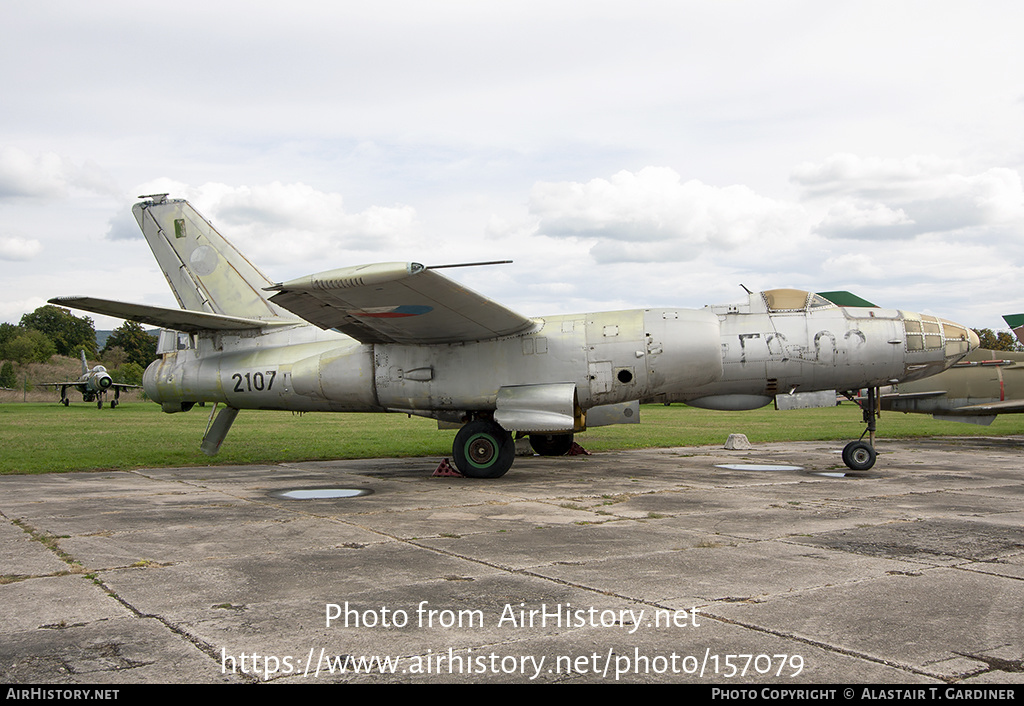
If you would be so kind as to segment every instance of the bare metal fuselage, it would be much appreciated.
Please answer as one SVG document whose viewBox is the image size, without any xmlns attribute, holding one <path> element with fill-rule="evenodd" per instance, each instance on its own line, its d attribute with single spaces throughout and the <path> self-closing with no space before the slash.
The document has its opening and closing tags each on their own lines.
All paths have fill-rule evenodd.
<svg viewBox="0 0 1024 706">
<path fill-rule="evenodd" d="M 692 309 L 649 309 L 544 317 L 528 333 L 480 342 L 430 345 L 362 344 L 340 334 L 302 325 L 266 332 L 197 335 L 194 348 L 166 352 L 145 371 L 146 394 L 172 412 L 197 402 L 219 402 L 238 409 L 271 409 L 305 411 L 404 411 L 458 422 L 468 411 L 494 410 L 501 388 L 572 383 L 581 410 L 638 400 L 679 401 L 712 408 L 745 409 L 767 405 L 775 395 L 808 390 L 847 390 L 933 375 L 968 350 L 963 335 L 929 348 L 909 348 L 904 321 L 918 316 L 894 310 L 827 307 L 809 311 L 767 312 L 752 294 L 750 306 Z"/>
</svg>

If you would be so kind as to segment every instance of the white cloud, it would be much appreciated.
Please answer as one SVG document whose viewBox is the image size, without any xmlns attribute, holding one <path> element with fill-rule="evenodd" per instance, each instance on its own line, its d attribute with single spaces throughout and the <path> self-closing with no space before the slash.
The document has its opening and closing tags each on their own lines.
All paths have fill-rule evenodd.
<svg viewBox="0 0 1024 706">
<path fill-rule="evenodd" d="M 954 167 L 954 163 L 934 156 L 916 155 L 901 159 L 893 158 L 863 157 L 847 153 L 836 153 L 818 164 L 804 162 L 793 168 L 791 180 L 805 188 L 811 196 L 844 195 L 866 198 L 883 193 L 889 194 L 898 193 L 909 195 L 949 173 Z"/>
<path fill-rule="evenodd" d="M 109 196 L 118 193 L 111 179 L 94 161 L 78 165 L 54 152 L 34 154 L 14 146 L 0 147 L 0 198 L 22 197 L 37 198 L 64 198 L 73 188 L 89 193 Z"/>
<path fill-rule="evenodd" d="M 416 214 L 412 207 L 400 205 L 391 207 L 371 206 L 357 213 L 346 212 L 342 195 L 320 191 L 302 183 L 284 184 L 280 182 L 251 186 L 230 186 L 218 183 L 208 183 L 197 187 L 162 178 L 139 187 L 140 193 L 169 193 L 171 198 L 185 198 L 227 238 L 249 258 L 268 267 L 272 264 L 306 264 L 310 273 L 352 263 L 353 252 L 368 255 L 396 250 L 417 236 Z M 131 217 L 122 214 L 112 217 L 107 237 L 111 239 L 127 239 L 141 233 Z"/>
<path fill-rule="evenodd" d="M 41 252 L 42 246 L 38 240 L 15 237 L 0 237 L 0 260 L 19 261 L 29 260 L 33 258 Z"/>
<path fill-rule="evenodd" d="M 1018 171 L 996 166 L 976 174 L 962 174 L 957 163 L 928 156 L 914 156 L 901 159 L 862 158 L 849 154 L 836 154 L 819 164 L 803 163 L 793 171 L 792 180 L 805 188 L 808 198 L 820 201 L 838 200 L 829 207 L 826 217 L 817 224 L 816 231 L 828 237 L 871 239 L 911 238 L 926 233 L 938 233 L 1024 222 L 1024 190 Z"/>
<path fill-rule="evenodd" d="M 23 299 L 0 300 L 0 321 L 17 324 L 24 314 L 31 312 L 47 303 L 47 299 L 40 297 L 30 297 Z"/>
<path fill-rule="evenodd" d="M 570 236 L 597 240 L 591 252 L 599 262 L 630 261 L 686 261 L 695 259 L 706 250 L 732 251 L 769 241 L 774 247 L 785 247 L 806 234 L 806 217 L 800 207 L 761 196 L 746 186 L 713 187 L 696 180 L 683 181 L 678 173 L 669 168 L 647 167 L 635 173 L 623 171 L 608 179 L 596 179 L 586 182 L 537 183 L 530 193 L 530 213 L 537 219 L 540 232 L 555 237 Z"/>
<path fill-rule="evenodd" d="M 885 268 L 878 265 L 870 255 L 863 253 L 846 253 L 841 255 L 826 259 L 822 264 L 821 270 L 824 275 L 844 280 L 859 279 L 877 280 L 885 276 Z"/>
<path fill-rule="evenodd" d="M 15 147 L 1 147 L 0 152 L 0 197 L 34 197 L 59 198 L 65 194 L 68 184 L 66 164 L 60 156 L 52 152 L 40 155 L 33 155 Z"/>
<path fill-rule="evenodd" d="M 852 200 L 842 200 L 830 207 L 826 216 L 817 226 L 817 231 L 826 236 L 852 237 L 869 239 L 874 238 L 900 238 L 913 235 L 914 221 L 908 217 L 903 209 L 892 209 L 883 204 Z"/>
</svg>

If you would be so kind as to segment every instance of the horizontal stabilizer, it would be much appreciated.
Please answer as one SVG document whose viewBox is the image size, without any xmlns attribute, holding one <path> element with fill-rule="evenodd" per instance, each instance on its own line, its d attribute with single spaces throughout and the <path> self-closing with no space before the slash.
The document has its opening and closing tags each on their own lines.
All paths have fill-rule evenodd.
<svg viewBox="0 0 1024 706">
<path fill-rule="evenodd" d="M 191 333 L 207 330 L 225 330 L 258 329 L 269 326 L 299 323 L 297 321 L 276 319 L 268 321 L 174 308 L 128 303 L 120 301 L 78 296 L 52 298 L 49 302 L 56 305 L 134 321 L 145 324 Z"/>
</svg>

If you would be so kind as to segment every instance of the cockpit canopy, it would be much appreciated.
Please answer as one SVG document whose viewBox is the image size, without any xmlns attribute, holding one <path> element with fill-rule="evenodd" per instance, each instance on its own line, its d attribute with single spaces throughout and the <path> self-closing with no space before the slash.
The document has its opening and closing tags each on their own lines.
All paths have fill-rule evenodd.
<svg viewBox="0 0 1024 706">
<path fill-rule="evenodd" d="M 762 297 L 769 312 L 801 311 L 836 306 L 833 302 L 821 295 L 802 290 L 785 288 L 762 291 Z"/>
</svg>

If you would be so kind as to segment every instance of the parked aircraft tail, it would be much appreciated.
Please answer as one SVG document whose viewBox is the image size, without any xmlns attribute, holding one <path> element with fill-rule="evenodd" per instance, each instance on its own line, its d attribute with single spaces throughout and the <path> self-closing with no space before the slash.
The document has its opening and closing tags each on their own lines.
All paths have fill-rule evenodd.
<svg viewBox="0 0 1024 706">
<path fill-rule="evenodd" d="M 1014 314 L 1010 315 L 1004 315 L 1003 317 L 1007 324 L 1009 325 L 1020 342 L 1024 344 L 1024 314 Z"/>
<path fill-rule="evenodd" d="M 253 319 L 283 316 L 291 320 L 294 316 L 268 301 L 262 289 L 273 284 L 261 271 L 252 264 L 186 201 L 168 199 L 166 194 L 139 197 L 148 199 L 133 206 L 133 213 L 182 309 Z"/>
<path fill-rule="evenodd" d="M 87 363 L 86 354 L 85 350 L 83 348 L 81 351 L 82 372 L 82 376 L 88 375 L 89 371 Z"/>
</svg>

